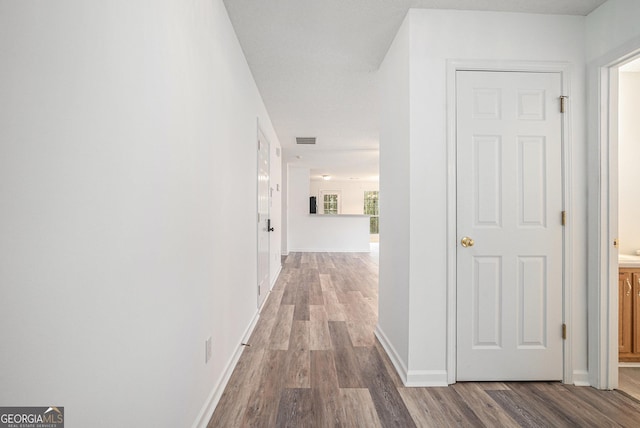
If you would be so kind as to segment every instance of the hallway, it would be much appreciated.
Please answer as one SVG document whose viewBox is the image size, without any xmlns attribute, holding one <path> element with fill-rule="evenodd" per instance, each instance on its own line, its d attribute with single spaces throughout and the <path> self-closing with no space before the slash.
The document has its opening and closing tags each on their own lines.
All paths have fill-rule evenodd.
<svg viewBox="0 0 640 428">
<path fill-rule="evenodd" d="M 640 419 L 640 403 L 617 391 L 604 391 L 555 383 L 459 383 L 448 388 L 405 388 L 383 349 L 373 335 L 377 317 L 377 254 L 317 253 L 293 253 L 285 259 L 282 272 L 262 311 L 260 319 L 236 367 L 208 426 L 213 427 L 326 427 L 497 426 L 509 427 L 526 426 L 637 426 Z"/>
</svg>

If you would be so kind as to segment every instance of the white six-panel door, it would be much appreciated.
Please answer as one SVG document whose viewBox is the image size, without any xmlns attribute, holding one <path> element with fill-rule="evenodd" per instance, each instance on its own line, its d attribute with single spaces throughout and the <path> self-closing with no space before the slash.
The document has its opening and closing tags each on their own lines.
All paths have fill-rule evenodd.
<svg viewBox="0 0 640 428">
<path fill-rule="evenodd" d="M 562 318 L 563 299 L 562 175 L 562 127 L 559 99 L 561 92 L 561 75 L 554 73 L 457 71 L 456 75 L 457 121 L 457 380 L 561 380 L 563 373 Z M 467 237 L 466 247 L 460 243 Z"/>
</svg>

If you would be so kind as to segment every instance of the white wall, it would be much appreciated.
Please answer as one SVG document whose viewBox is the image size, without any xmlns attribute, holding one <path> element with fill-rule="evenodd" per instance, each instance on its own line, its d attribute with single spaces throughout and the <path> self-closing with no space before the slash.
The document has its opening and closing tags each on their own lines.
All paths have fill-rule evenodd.
<svg viewBox="0 0 640 428">
<path fill-rule="evenodd" d="M 271 224 L 275 231 L 270 234 L 270 284 L 272 288 L 281 270 L 282 238 L 283 223 L 282 216 L 282 198 L 283 194 L 282 183 L 282 152 L 278 140 L 270 144 L 270 190 L 271 188 L 270 212 Z"/>
<path fill-rule="evenodd" d="M 288 209 L 287 215 L 288 223 L 287 231 L 288 241 L 287 249 L 292 252 L 369 252 L 369 216 L 336 216 L 309 214 L 309 188 L 310 168 L 288 165 L 287 185 Z"/>
<path fill-rule="evenodd" d="M 567 89 L 571 95 L 570 132 L 573 143 L 571 186 L 574 192 L 574 203 L 568 210 L 575 231 L 572 245 L 573 269 L 573 317 L 571 331 L 574 347 L 574 374 L 582 381 L 586 376 L 586 243 L 584 238 L 586 227 L 586 200 L 584 133 L 584 17 L 488 12 L 437 10 L 411 10 L 408 15 L 410 60 L 409 77 L 384 80 L 387 92 L 398 91 L 390 97 L 406 98 L 404 86 L 396 87 L 406 79 L 410 84 L 408 113 L 384 115 L 381 131 L 381 200 L 386 197 L 385 188 L 409 188 L 409 217 L 400 212 L 390 217 L 385 204 L 381 219 L 384 224 L 409 222 L 410 233 L 390 248 L 387 240 L 381 239 L 380 273 L 381 303 L 384 291 L 393 287 L 409 288 L 410 299 L 390 309 L 380 306 L 381 316 L 380 327 L 392 343 L 404 344 L 404 337 L 396 338 L 398 323 L 390 322 L 396 333 L 387 330 L 386 320 L 409 313 L 407 364 L 409 384 L 444 384 L 447 380 L 447 221 L 447 170 L 446 63 L 447 59 L 468 60 L 569 62 L 571 66 L 571 87 Z M 409 155 L 408 174 L 402 179 L 385 175 L 384 165 L 394 164 L 396 155 L 389 152 L 399 144 Z M 390 258 L 384 257 L 385 247 L 409 257 L 409 277 L 401 276 Z M 392 47 L 385 62 L 391 67 L 399 61 L 392 56 L 398 53 Z M 405 138 L 394 138 L 394 133 L 384 135 L 383 129 L 394 130 Z M 391 278 L 383 275 L 386 270 L 396 272 Z M 410 131 L 408 144 L 406 140 L 406 120 Z"/>
<path fill-rule="evenodd" d="M 379 312 L 376 333 L 391 358 L 401 366 L 400 372 L 407 372 L 409 337 L 409 270 L 410 215 L 409 194 L 411 185 L 409 173 L 410 151 L 410 124 L 409 120 L 410 106 L 410 33 L 409 20 L 405 18 L 379 70 L 380 94 L 380 211 L 381 215 L 379 269 Z"/>
<path fill-rule="evenodd" d="M 640 248 L 640 198 L 637 191 L 640 184 L 640 122 L 637 117 L 640 110 L 640 72 L 626 72 L 619 75 L 619 132 L 618 136 L 619 172 L 619 228 L 618 235 L 620 239 L 620 254 L 635 254 Z"/>
<path fill-rule="evenodd" d="M 154 426 L 159 427 L 185 427 L 194 424 L 206 407 L 256 313 L 256 116 L 274 147 L 279 144 L 221 0 L 126 1 L 60 0 L 53 2 L 0 1 L 0 237 L 0 402 L 4 406 L 55 404 L 65 406 L 68 427 Z M 210 335 L 213 339 L 213 356 L 208 365 L 204 364 L 204 341 Z"/>
<path fill-rule="evenodd" d="M 288 231 L 289 227 L 288 212 L 289 201 L 288 180 L 288 171 L 290 166 L 284 162 L 281 169 L 281 182 L 282 186 L 281 201 L 281 247 L 282 255 L 289 255 Z"/>
<path fill-rule="evenodd" d="M 327 181 L 321 180 L 312 180 L 310 183 L 310 196 L 316 196 L 318 199 L 318 205 L 319 213 L 323 213 L 323 207 L 321 195 L 321 191 L 329 191 L 327 190 L 339 191 L 341 196 L 340 198 L 341 214 L 364 214 L 364 191 L 379 191 L 379 183 L 370 181 L 337 181 L 331 180 Z"/>
<path fill-rule="evenodd" d="M 609 0 L 586 17 L 586 46 L 587 62 L 591 61 L 603 56 L 620 47 L 632 40 L 640 37 L 640 26 L 638 26 L 638 18 L 640 15 L 640 2 L 636 0 Z"/>
</svg>

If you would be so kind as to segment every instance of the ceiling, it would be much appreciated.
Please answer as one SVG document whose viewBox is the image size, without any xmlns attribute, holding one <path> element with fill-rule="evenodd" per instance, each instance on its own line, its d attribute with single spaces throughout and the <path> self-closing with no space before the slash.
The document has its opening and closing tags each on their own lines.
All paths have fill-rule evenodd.
<svg viewBox="0 0 640 428">
<path fill-rule="evenodd" d="M 579 15 L 587 15 L 606 0 L 316 0 L 224 0 L 233 25 L 284 151 L 284 160 L 309 166 L 314 174 L 329 174 L 342 178 L 351 178 L 355 175 L 377 176 L 378 165 L 377 156 L 362 155 L 378 149 L 378 108 L 376 72 L 409 8 L 457 9 Z M 295 137 L 317 137 L 316 146 L 296 147 Z M 354 172 L 344 172 L 350 162 Z"/>
</svg>

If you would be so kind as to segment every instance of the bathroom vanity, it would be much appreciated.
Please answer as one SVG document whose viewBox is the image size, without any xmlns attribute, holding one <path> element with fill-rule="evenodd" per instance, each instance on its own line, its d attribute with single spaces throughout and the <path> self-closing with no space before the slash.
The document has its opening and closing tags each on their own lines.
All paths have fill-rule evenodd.
<svg viewBox="0 0 640 428">
<path fill-rule="evenodd" d="M 640 362 L 640 256 L 620 255 L 619 262 L 619 362 Z"/>
</svg>

